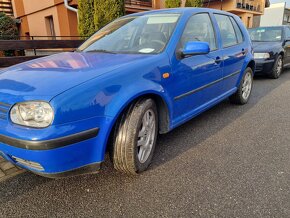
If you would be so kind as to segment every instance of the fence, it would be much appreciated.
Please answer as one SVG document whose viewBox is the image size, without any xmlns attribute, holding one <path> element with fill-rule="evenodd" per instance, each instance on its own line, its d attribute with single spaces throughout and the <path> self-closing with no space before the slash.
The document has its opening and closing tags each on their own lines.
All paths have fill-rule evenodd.
<svg viewBox="0 0 290 218">
<path fill-rule="evenodd" d="M 152 7 L 152 0 L 146 0 L 148 1 L 144 0 L 143 1 L 141 0 L 125 0 L 125 4 L 134 6 L 147 7 Z"/>
<path fill-rule="evenodd" d="M 0 51 L 7 51 L 12 50 L 16 51 L 31 50 L 33 51 L 34 55 L 28 56 L 18 56 L 0 57 L 0 68 L 2 67 L 6 67 L 30 60 L 45 56 L 46 55 L 37 55 L 36 50 L 39 49 L 49 49 L 47 50 L 56 49 L 67 49 L 71 50 L 71 51 L 80 46 L 80 44 L 84 41 L 79 39 L 63 40 L 64 39 L 58 40 L 53 39 L 51 40 L 35 40 L 36 37 L 33 37 L 34 40 L 0 40 Z M 39 38 L 43 38 L 46 36 L 41 36 L 43 37 L 37 37 Z"/>
</svg>

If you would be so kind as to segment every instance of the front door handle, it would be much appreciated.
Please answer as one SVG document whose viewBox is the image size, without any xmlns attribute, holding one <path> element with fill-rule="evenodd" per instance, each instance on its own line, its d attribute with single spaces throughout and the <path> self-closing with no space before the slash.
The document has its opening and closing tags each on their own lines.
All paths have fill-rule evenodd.
<svg viewBox="0 0 290 218">
<path fill-rule="evenodd" d="M 243 47 L 242 52 L 242 54 L 245 55 L 246 53 L 246 51 Z"/>
</svg>

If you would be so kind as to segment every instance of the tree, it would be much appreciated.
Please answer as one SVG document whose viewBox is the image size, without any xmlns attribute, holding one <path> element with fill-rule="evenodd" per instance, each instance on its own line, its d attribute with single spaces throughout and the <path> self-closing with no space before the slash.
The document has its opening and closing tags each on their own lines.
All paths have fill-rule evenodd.
<svg viewBox="0 0 290 218">
<path fill-rule="evenodd" d="M 78 14 L 79 18 L 78 25 L 78 29 L 80 36 L 85 37 L 92 35 L 95 31 L 95 27 L 93 19 L 94 15 L 94 0 L 78 0 Z"/>
<path fill-rule="evenodd" d="M 0 13 L 0 40 L 10 40 L 17 39 L 19 38 L 17 25 L 16 24 L 16 20 L 6 15 L 5 13 L 1 12 Z M 12 56 L 16 53 L 15 52 L 14 50 L 7 50 L 5 51 L 0 51 L 0 53 L 4 54 L 6 56 Z"/>
<path fill-rule="evenodd" d="M 181 6 L 181 0 L 165 0 L 165 4 L 166 8 L 176 8 Z"/>
<path fill-rule="evenodd" d="M 86 37 L 91 35 L 98 30 L 110 22 L 119 17 L 125 14 L 125 0 L 101 0 L 103 1 L 97 0 L 78 0 L 78 10 L 79 22 L 78 27 L 79 33 L 82 37 Z"/>
<path fill-rule="evenodd" d="M 186 0 L 186 2 L 185 6 L 188 7 L 202 7 L 203 5 L 203 0 Z"/>
<path fill-rule="evenodd" d="M 1 40 L 16 39 L 18 38 L 18 29 L 16 24 L 16 20 L 6 15 L 5 13 L 1 12 L 0 13 L 0 38 Z"/>
<path fill-rule="evenodd" d="M 123 0 L 105 0 L 99 1 L 101 0 L 95 0 L 94 3 L 94 11 L 95 9 L 94 16 L 94 21 L 95 29 L 97 30 L 103 27 L 113 20 L 125 14 L 125 1 Z"/>
</svg>

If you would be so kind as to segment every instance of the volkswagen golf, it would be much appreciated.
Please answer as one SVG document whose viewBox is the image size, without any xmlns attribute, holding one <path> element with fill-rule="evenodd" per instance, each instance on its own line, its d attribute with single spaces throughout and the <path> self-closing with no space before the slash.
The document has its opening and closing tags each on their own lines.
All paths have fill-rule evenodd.
<svg viewBox="0 0 290 218">
<path fill-rule="evenodd" d="M 0 70 L 0 155 L 12 163 L 40 175 L 53 178 L 79 174 L 98 172 L 108 150 L 115 169 L 128 174 L 137 174 L 147 169 L 152 160 L 158 134 L 164 134 L 228 98 L 233 103 L 242 105 L 247 103 L 251 94 L 255 66 L 250 39 L 246 29 L 238 17 L 230 13 L 203 8 L 179 8 L 138 13 L 117 19 L 97 32 L 80 46 L 75 52 L 66 52 L 34 60 Z"/>
</svg>

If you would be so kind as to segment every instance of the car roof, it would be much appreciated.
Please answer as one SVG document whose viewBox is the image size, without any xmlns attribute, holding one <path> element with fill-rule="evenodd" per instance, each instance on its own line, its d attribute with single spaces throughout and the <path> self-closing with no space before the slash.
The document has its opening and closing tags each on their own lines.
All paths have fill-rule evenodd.
<svg viewBox="0 0 290 218">
<path fill-rule="evenodd" d="M 236 15 L 223 11 L 214 9 L 206 8 L 187 7 L 186 7 L 182 7 L 184 8 L 179 8 L 161 9 L 148 11 L 144 12 L 136 13 L 128 15 L 126 16 L 140 16 L 152 14 L 167 13 L 178 13 L 182 14 L 187 13 L 194 13 L 207 12 L 218 13 L 228 15 L 236 16 Z"/>
</svg>

